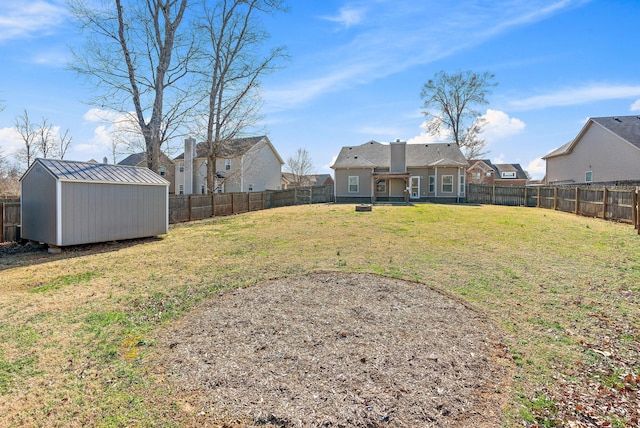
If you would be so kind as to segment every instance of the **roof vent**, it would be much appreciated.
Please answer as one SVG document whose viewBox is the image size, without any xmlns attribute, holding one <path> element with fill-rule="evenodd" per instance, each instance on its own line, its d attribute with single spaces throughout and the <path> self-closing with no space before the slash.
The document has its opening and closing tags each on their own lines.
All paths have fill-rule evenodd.
<svg viewBox="0 0 640 428">
<path fill-rule="evenodd" d="M 617 117 L 615 117 L 614 120 L 621 123 L 622 121 Z"/>
<path fill-rule="evenodd" d="M 429 147 L 429 145 L 427 144 L 425 144 L 425 147 Z"/>
<path fill-rule="evenodd" d="M 395 141 L 396 142 L 401 142 L 401 139 L 400 138 L 396 138 Z"/>
<path fill-rule="evenodd" d="M 447 143 L 447 146 L 450 147 L 450 143 Z"/>
<path fill-rule="evenodd" d="M 359 156 L 354 156 L 354 159 L 357 159 L 358 157 Z"/>
</svg>

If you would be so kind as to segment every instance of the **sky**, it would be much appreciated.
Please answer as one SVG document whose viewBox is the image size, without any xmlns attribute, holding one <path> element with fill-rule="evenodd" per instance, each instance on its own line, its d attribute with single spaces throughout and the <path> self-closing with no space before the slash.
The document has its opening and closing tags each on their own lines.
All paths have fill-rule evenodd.
<svg viewBox="0 0 640 428">
<path fill-rule="evenodd" d="M 290 56 L 282 68 L 264 78 L 261 87 L 264 121 L 261 132 L 267 135 L 285 162 L 300 148 L 308 150 L 316 173 L 332 173 L 330 167 L 342 146 L 353 146 L 371 141 L 388 142 L 399 138 L 410 143 L 443 141 L 425 133 L 421 91 L 423 84 L 440 71 L 452 73 L 465 70 L 494 73 L 496 85 L 481 111 L 487 123 L 482 136 L 487 143 L 488 157 L 493 163 L 518 163 L 536 179 L 544 177 L 545 165 L 541 157 L 574 138 L 590 117 L 640 115 L 640 24 L 640 0 L 289 0 L 290 11 L 266 17 L 262 23 L 272 36 L 264 47 L 285 46 Z M 12 162 L 21 142 L 15 131 L 15 119 L 26 111 L 34 122 L 46 118 L 58 134 L 68 129 L 73 141 L 65 159 L 82 160 L 110 158 L 110 113 L 88 104 L 95 89 L 68 68 L 71 56 L 69 48 L 82 40 L 63 0 L 3 0 L 0 12 L 0 110 L 0 154 Z M 180 147 L 183 141 L 172 141 L 173 147 Z"/>
</svg>

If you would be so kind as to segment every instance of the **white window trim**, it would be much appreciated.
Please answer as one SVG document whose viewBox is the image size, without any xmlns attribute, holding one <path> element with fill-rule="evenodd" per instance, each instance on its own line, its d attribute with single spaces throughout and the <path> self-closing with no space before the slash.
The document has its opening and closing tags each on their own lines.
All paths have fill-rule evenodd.
<svg viewBox="0 0 640 428">
<path fill-rule="evenodd" d="M 454 182 L 453 175 L 444 175 L 440 178 L 442 178 L 441 185 L 441 193 L 445 194 L 453 194 L 454 192 Z M 451 179 L 451 189 L 450 191 L 446 191 L 445 188 L 445 179 L 448 177 L 452 178 Z"/>
<path fill-rule="evenodd" d="M 593 174 L 592 170 L 587 170 L 589 171 L 585 171 L 585 183 L 592 183 L 593 181 Z M 590 176 L 590 180 L 587 180 L 587 174 L 591 175 Z"/>
<path fill-rule="evenodd" d="M 348 176 L 348 193 L 359 193 L 359 176 Z M 352 178 L 355 178 L 356 184 L 355 182 L 356 190 L 352 191 L 351 188 L 351 184 Z"/>
<path fill-rule="evenodd" d="M 462 169 L 459 174 L 459 196 L 463 196 L 465 195 L 466 187 L 465 189 L 466 181 L 465 183 L 466 179 L 464 169 Z"/>
<path fill-rule="evenodd" d="M 433 193 L 435 194 L 437 189 L 436 176 L 434 175 L 430 175 L 429 178 L 429 183 L 428 187 L 429 193 Z"/>
<path fill-rule="evenodd" d="M 420 197 L 420 193 L 421 183 L 420 176 L 411 176 L 410 179 L 409 183 L 410 199 L 419 199 Z M 417 179 L 417 193 L 415 197 L 413 194 L 413 188 L 412 183 L 414 179 Z"/>
<path fill-rule="evenodd" d="M 376 183 L 376 193 L 386 193 L 387 189 L 387 181 L 385 180 L 381 180 Z M 378 190 L 378 186 L 381 185 L 382 185 L 383 189 L 382 190 Z"/>
</svg>

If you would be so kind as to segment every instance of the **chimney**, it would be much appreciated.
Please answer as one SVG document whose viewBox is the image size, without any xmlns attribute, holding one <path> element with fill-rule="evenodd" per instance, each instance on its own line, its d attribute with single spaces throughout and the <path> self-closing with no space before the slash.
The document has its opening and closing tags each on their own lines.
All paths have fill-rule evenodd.
<svg viewBox="0 0 640 428">
<path fill-rule="evenodd" d="M 398 137 L 395 141 L 390 143 L 390 173 L 406 173 L 406 142 L 401 141 Z"/>
<path fill-rule="evenodd" d="M 196 143 L 195 139 L 191 138 L 185 139 L 184 164 L 184 194 L 188 195 L 193 193 L 194 169 L 194 163 L 196 148 Z"/>
<path fill-rule="evenodd" d="M 103 164 L 108 164 L 108 159 L 107 157 L 103 157 Z"/>
</svg>

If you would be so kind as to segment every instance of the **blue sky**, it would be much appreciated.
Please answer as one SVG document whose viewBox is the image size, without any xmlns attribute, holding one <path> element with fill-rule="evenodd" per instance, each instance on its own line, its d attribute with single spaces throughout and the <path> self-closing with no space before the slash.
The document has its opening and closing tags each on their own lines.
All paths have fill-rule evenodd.
<svg viewBox="0 0 640 428">
<path fill-rule="evenodd" d="M 495 73 L 497 86 L 489 97 L 490 104 L 481 109 L 489 123 L 484 132 L 490 159 L 495 163 L 519 163 L 537 179 L 544 175 L 542 156 L 575 137 L 589 117 L 640 114 L 639 0 L 420 0 L 314 1 L 290 0 L 290 12 L 269 17 L 264 23 L 272 35 L 269 45 L 286 45 L 291 58 L 282 69 L 264 79 L 262 86 L 265 131 L 284 160 L 301 147 L 308 150 L 318 173 L 331 172 L 329 167 L 342 146 L 361 144 L 373 139 L 384 143 L 399 138 L 412 142 L 435 140 L 423 132 L 420 91 L 423 84 L 441 69 L 451 73 L 461 70 Z M 109 124 L 97 118 L 106 116 L 87 103 L 93 89 L 65 67 L 70 56 L 68 48 L 80 39 L 68 16 L 63 0 L 4 0 L 0 15 L 0 97 L 5 108 L 0 114 L 0 152 L 9 159 L 20 143 L 13 130 L 15 118 L 26 109 L 36 122 L 46 117 L 50 123 L 73 135 L 73 144 L 66 158 L 76 160 L 101 159 L 109 154 Z"/>
</svg>

